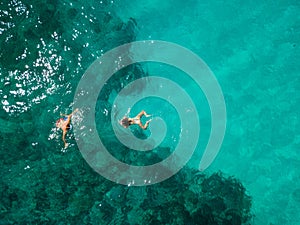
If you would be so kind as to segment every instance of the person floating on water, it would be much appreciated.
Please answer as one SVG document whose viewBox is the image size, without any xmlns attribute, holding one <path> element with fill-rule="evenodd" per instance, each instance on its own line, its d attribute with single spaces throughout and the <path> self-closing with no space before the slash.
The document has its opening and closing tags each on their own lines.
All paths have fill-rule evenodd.
<svg viewBox="0 0 300 225">
<path fill-rule="evenodd" d="M 60 115 L 64 117 L 59 119 L 56 122 L 56 127 L 62 129 L 63 133 L 62 135 L 62 139 L 64 143 L 64 145 L 65 149 L 68 145 L 66 142 L 65 138 L 67 131 L 71 129 L 72 125 L 71 127 L 71 119 L 73 114 L 79 110 L 77 108 L 76 110 L 72 112 L 73 113 L 66 115 L 67 114 L 62 114 Z"/>
<path fill-rule="evenodd" d="M 128 118 L 130 117 L 125 116 L 119 121 L 120 125 L 121 125 L 125 128 L 127 128 L 131 125 L 135 124 L 140 126 L 141 128 L 145 130 L 148 126 L 151 120 L 151 119 L 146 122 L 144 126 L 141 122 L 141 118 L 143 115 L 147 117 L 151 116 L 152 115 L 148 115 L 143 109 L 138 115 L 133 118 Z"/>
</svg>

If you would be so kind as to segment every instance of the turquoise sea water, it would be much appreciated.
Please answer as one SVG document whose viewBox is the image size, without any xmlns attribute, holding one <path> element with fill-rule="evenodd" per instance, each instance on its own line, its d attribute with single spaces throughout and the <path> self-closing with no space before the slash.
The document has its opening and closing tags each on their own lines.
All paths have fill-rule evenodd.
<svg viewBox="0 0 300 225">
<path fill-rule="evenodd" d="M 300 224 L 299 208 L 300 202 L 300 152 L 299 90 L 300 26 L 300 5 L 299 1 L 213 1 L 162 1 L 155 0 L 143 1 L 73 1 L 51 0 L 33 1 L 3 0 L 0 4 L 0 101 L 1 179 L 0 224 L 243 224 Z M 121 145 L 112 135 L 109 112 L 116 92 L 131 81 L 149 75 L 161 75 L 177 81 L 203 108 L 200 115 L 201 123 L 201 135 L 198 148 L 188 165 L 179 173 L 170 179 L 159 184 L 146 187 L 129 187 L 115 184 L 103 178 L 91 169 L 81 156 L 71 131 L 67 137 L 70 146 L 64 150 L 61 139 L 61 132 L 55 129 L 55 123 L 61 112 L 70 114 L 75 90 L 83 74 L 95 59 L 114 47 L 136 40 L 168 40 L 186 47 L 202 58 L 212 70 L 222 88 L 227 108 L 227 127 L 223 144 L 216 159 L 204 173 L 197 170 L 202 151 L 210 132 L 210 116 L 204 94 L 194 90 L 193 84 L 172 75 L 180 72 L 170 68 L 150 64 L 133 65 L 124 69 L 110 80 L 98 99 L 96 117 L 98 133 L 106 138 L 105 142 L 113 155 L 120 160 L 135 165 L 145 165 L 159 161 L 171 153 L 180 136 L 175 109 L 159 100 L 148 99 L 132 108 L 132 116 L 144 105 L 147 111 L 155 111 L 170 124 L 170 132 L 160 147 L 151 153 L 134 152 Z M 150 134 L 133 128 L 132 132 L 138 137 L 145 138 Z"/>
</svg>

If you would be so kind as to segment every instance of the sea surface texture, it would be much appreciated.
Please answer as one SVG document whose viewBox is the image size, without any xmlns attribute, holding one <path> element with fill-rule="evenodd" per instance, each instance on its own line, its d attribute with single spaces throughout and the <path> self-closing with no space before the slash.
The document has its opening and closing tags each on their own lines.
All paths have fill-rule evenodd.
<svg viewBox="0 0 300 225">
<path fill-rule="evenodd" d="M 0 5 L 0 218 L 0 225 L 16 224 L 117 224 L 232 225 L 246 224 L 263 225 L 300 225 L 300 68 L 300 0 L 256 1 L 144 0 L 101 0 L 74 1 L 66 0 L 1 0 Z M 62 132 L 54 126 L 61 113 L 67 114 L 72 113 L 76 89 L 85 72 L 93 62 L 110 50 L 123 44 L 144 40 L 158 40 L 175 43 L 195 53 L 208 65 L 222 89 L 226 106 L 226 133 L 218 155 L 210 166 L 204 171 L 199 171 L 199 163 L 211 132 L 212 118 L 205 94 L 181 71 L 170 66 L 153 62 L 134 63 L 119 70 L 105 84 L 98 97 L 95 109 L 95 121 L 98 133 L 110 154 L 121 162 L 136 166 L 146 166 L 160 162 L 173 153 L 181 137 L 181 125 L 178 110 L 165 99 L 149 97 L 132 106 L 129 116 L 133 116 L 143 109 L 149 113 L 162 118 L 168 128 L 165 139 L 152 151 L 139 151 L 128 148 L 117 139 L 111 124 L 113 118 L 111 114 L 116 96 L 125 86 L 138 79 L 150 76 L 160 76 L 174 81 L 188 94 L 196 105 L 201 126 L 197 149 L 189 162 L 175 175 L 160 183 L 140 186 L 118 184 L 105 178 L 93 170 L 83 157 L 76 141 L 77 137 L 71 128 L 66 137 L 69 146 L 65 149 L 61 138 Z M 132 126 L 128 129 L 138 138 L 146 139 L 151 135 L 151 131 Z M 136 89 L 137 96 L 152 83 L 148 82 Z M 83 109 L 79 109 L 79 114 L 74 114 L 73 123 L 80 121 Z M 169 93 L 170 98 L 177 93 Z"/>
</svg>

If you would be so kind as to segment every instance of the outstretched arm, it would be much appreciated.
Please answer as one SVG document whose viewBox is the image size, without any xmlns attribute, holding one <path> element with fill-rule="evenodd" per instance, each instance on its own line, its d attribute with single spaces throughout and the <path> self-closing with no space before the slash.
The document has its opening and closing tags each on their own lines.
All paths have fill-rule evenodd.
<svg viewBox="0 0 300 225">
<path fill-rule="evenodd" d="M 72 115 L 79 110 L 77 109 L 76 108 L 73 112 L 67 115 L 63 114 L 62 115 L 67 117 L 67 124 L 69 124 L 71 120 Z"/>
<path fill-rule="evenodd" d="M 71 114 L 68 115 L 72 115 L 80 109 L 76 108 Z"/>
<path fill-rule="evenodd" d="M 78 108 L 76 109 L 71 113 L 69 114 L 64 114 L 60 113 L 61 116 L 71 117 L 74 113 L 78 111 Z"/>
</svg>

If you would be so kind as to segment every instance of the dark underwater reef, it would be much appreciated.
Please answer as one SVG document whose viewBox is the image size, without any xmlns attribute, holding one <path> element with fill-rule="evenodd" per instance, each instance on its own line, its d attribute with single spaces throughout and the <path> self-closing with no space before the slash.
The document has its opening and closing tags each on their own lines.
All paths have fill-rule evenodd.
<svg viewBox="0 0 300 225">
<path fill-rule="evenodd" d="M 20 173 L 20 168 L 26 168 L 26 163 L 19 161 L 17 165 L 12 165 L 9 172 L 1 178 L 5 185 L 1 185 L 0 224 L 178 224 L 229 225 L 250 224 L 251 218 L 251 199 L 242 184 L 232 177 L 226 177 L 221 173 L 215 173 L 209 176 L 186 167 L 168 180 L 151 186 L 135 187 L 130 187 L 116 184 L 105 179 L 92 171 L 85 163 L 78 152 L 69 154 L 68 165 L 64 157 L 52 157 L 48 160 L 43 160 L 30 163 L 31 167 Z"/>
<path fill-rule="evenodd" d="M 250 215 L 251 199 L 245 192 L 245 188 L 235 178 L 226 178 L 220 173 L 216 173 L 210 176 L 206 176 L 202 174 L 197 174 L 197 172 L 186 168 L 170 179 L 162 183 L 156 185 L 145 187 L 133 187 L 115 186 L 105 193 L 103 199 L 95 204 L 90 212 L 90 218 L 92 223 L 96 223 L 96 221 L 102 221 L 103 224 L 203 224 L 210 225 L 214 224 L 219 225 L 227 225 L 250 224 L 251 214 Z"/>
</svg>

